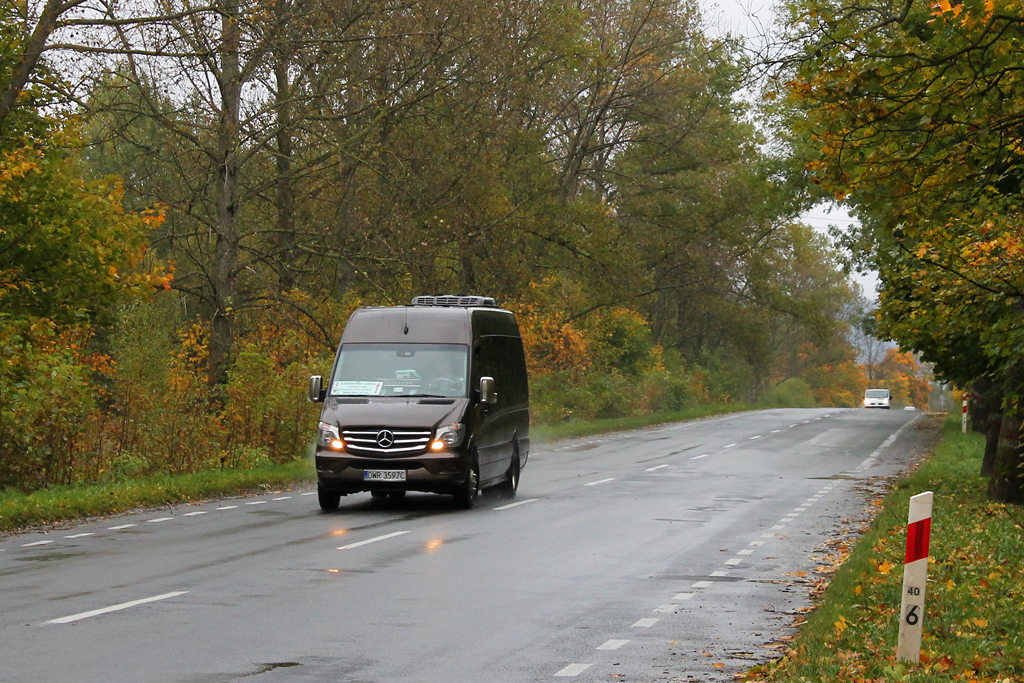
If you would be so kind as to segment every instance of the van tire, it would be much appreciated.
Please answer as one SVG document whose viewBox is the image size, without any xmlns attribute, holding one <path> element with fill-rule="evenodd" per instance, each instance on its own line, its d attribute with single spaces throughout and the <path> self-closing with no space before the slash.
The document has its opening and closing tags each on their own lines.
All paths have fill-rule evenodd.
<svg viewBox="0 0 1024 683">
<path fill-rule="evenodd" d="M 516 495 L 520 478 L 521 467 L 519 454 L 517 449 L 513 454 L 512 460 L 509 467 L 506 480 L 494 487 L 495 491 L 500 495 L 507 498 L 514 498 Z"/>
<path fill-rule="evenodd" d="M 341 492 L 328 491 L 318 484 L 318 490 L 317 488 L 319 507 L 325 511 L 335 511 L 339 508 L 341 495 Z"/>
<path fill-rule="evenodd" d="M 457 508 L 466 510 L 470 509 L 474 506 L 476 496 L 479 491 L 479 468 L 477 462 L 477 458 L 475 452 L 464 482 L 454 494 L 455 504 Z"/>
</svg>

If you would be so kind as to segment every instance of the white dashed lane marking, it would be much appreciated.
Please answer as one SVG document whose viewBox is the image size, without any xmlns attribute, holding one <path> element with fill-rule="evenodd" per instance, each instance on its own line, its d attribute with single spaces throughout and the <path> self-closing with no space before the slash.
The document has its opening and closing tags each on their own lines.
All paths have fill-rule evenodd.
<svg viewBox="0 0 1024 683">
<path fill-rule="evenodd" d="M 281 497 L 273 498 L 272 500 L 276 501 L 287 500 L 292 498 L 292 496 L 283 496 Z"/>
<path fill-rule="evenodd" d="M 697 593 L 677 593 L 673 598 L 673 600 L 678 601 L 684 601 L 692 599 Z"/>
<path fill-rule="evenodd" d="M 234 509 L 238 507 L 237 505 L 232 505 L 228 506 L 223 506 L 215 509 L 219 511 L 223 510 L 227 510 Z"/>
<path fill-rule="evenodd" d="M 108 530 L 120 530 L 128 528 L 137 526 L 137 525 L 133 523 L 128 523 L 130 524 L 124 524 L 108 528 L 110 529 Z"/>
<path fill-rule="evenodd" d="M 735 443 L 734 443 L 724 446 L 724 448 L 731 448 L 736 446 L 737 444 Z"/>
<path fill-rule="evenodd" d="M 207 514 L 208 511 L 194 511 L 196 512 L 185 513 L 183 516 L 189 517 Z"/>
<path fill-rule="evenodd" d="M 32 547 L 46 545 L 54 542 L 51 540 L 45 540 L 23 544 L 21 547 Z"/>
<path fill-rule="evenodd" d="M 737 552 L 738 555 L 752 555 L 754 551 L 753 549 L 744 549 Z"/>
<path fill-rule="evenodd" d="M 706 588 L 711 586 L 713 582 L 707 581 L 699 581 L 692 584 L 691 585 L 692 588 Z"/>
<path fill-rule="evenodd" d="M 585 486 L 593 486 L 608 482 L 613 481 L 616 479 L 614 478 L 607 478 L 600 480 L 596 481 L 585 484 Z"/>
<path fill-rule="evenodd" d="M 629 642 L 628 640 L 610 639 L 595 649 L 602 650 L 616 650 L 620 648 Z"/>
<path fill-rule="evenodd" d="M 659 618 L 643 618 L 632 624 L 632 628 L 649 628 L 655 625 L 659 620 Z"/>
<path fill-rule="evenodd" d="M 708 457 L 709 454 L 700 454 L 702 455 L 695 456 L 689 459 L 694 460 L 703 458 Z"/>
<path fill-rule="evenodd" d="M 268 502 L 264 500 L 260 500 L 258 501 L 253 501 L 245 503 L 247 505 L 256 505 L 265 504 Z"/>
<path fill-rule="evenodd" d="M 593 665 L 589 663 L 574 663 L 567 666 L 555 674 L 556 677 L 575 677 Z"/>
<path fill-rule="evenodd" d="M 147 520 L 147 523 L 156 523 L 173 520 L 175 518 L 171 517 L 161 517 L 163 518 L 158 518 Z"/>
<path fill-rule="evenodd" d="M 725 564 L 730 566 L 734 566 L 740 564 L 743 560 L 739 558 L 732 558 L 725 561 Z"/>
<path fill-rule="evenodd" d="M 65 536 L 64 538 L 71 539 L 86 537 L 94 535 L 94 532 L 86 532 L 84 533 L 80 533 L 72 535 Z"/>
<path fill-rule="evenodd" d="M 539 499 L 528 499 L 526 500 L 520 501 L 502 506 L 493 509 L 497 511 L 505 510 L 523 505 L 537 501 Z"/>
<path fill-rule="evenodd" d="M 306 492 L 299 495 L 303 496 L 316 495 L 317 493 L 317 491 L 310 491 L 312 492 Z"/>
<path fill-rule="evenodd" d="M 44 622 L 46 624 L 65 624 L 111 612 L 125 609 L 139 605 L 171 598 L 188 593 L 188 591 L 177 591 L 169 593 L 119 604 L 108 607 L 77 614 Z"/>
<path fill-rule="evenodd" d="M 343 550 L 352 549 L 366 545 L 378 542 L 399 536 L 410 533 L 410 531 L 406 530 L 384 535 L 366 540 L 346 545 L 338 548 L 338 550 Z"/>
<path fill-rule="evenodd" d="M 644 471 L 649 472 L 654 471 L 660 469 L 668 467 L 670 465 L 664 464 L 661 465 L 649 468 L 648 468 Z"/>
</svg>

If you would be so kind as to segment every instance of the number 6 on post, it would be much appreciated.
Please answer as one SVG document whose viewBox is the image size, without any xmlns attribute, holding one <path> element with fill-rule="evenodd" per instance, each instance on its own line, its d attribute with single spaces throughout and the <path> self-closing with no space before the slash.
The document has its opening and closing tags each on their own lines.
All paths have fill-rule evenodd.
<svg viewBox="0 0 1024 683">
<path fill-rule="evenodd" d="M 910 500 L 902 598 L 901 602 L 899 635 L 897 653 L 897 660 L 916 663 L 920 662 L 920 647 L 923 629 L 924 605 L 928 566 L 930 531 L 932 512 L 933 492 L 926 492 L 913 496 Z"/>
</svg>

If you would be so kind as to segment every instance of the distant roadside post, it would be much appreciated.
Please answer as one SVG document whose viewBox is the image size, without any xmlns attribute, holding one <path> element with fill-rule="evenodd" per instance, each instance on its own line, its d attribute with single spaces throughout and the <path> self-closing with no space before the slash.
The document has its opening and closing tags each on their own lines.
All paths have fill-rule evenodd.
<svg viewBox="0 0 1024 683">
<path fill-rule="evenodd" d="M 933 498 L 933 492 L 925 492 L 911 497 L 909 508 L 906 548 L 897 655 L 897 660 L 915 663 L 920 662 L 920 650 L 923 628 L 925 594 L 928 565 L 930 532 Z"/>
<path fill-rule="evenodd" d="M 967 434 L 968 409 L 968 398 L 965 396 L 963 400 L 962 415 L 962 433 Z"/>
</svg>

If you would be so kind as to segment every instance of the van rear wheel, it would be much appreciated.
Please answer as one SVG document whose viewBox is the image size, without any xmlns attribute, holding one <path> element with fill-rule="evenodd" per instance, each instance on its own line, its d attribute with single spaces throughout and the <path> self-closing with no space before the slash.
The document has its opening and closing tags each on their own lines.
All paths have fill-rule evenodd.
<svg viewBox="0 0 1024 683">
<path fill-rule="evenodd" d="M 507 479 L 503 482 L 493 487 L 499 495 L 509 498 L 515 498 L 519 484 L 521 465 L 518 450 L 513 455 L 507 474 Z"/>
</svg>

